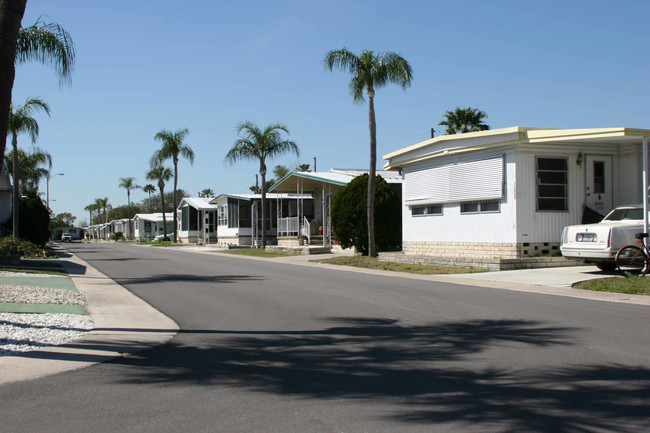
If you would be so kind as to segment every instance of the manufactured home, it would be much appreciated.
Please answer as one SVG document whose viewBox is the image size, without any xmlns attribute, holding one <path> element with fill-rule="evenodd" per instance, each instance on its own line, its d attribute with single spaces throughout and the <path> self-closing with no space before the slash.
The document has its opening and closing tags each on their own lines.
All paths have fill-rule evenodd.
<svg viewBox="0 0 650 433">
<path fill-rule="evenodd" d="M 217 244 L 221 246 L 258 246 L 261 242 L 261 194 L 221 194 L 209 202 L 217 208 Z M 312 200 L 311 195 L 303 194 L 283 194 L 267 193 L 266 197 L 265 224 L 267 239 L 267 244 L 272 245 L 277 243 L 278 227 L 278 219 L 282 220 L 282 215 L 287 215 L 298 207 L 309 208 Z"/>
<path fill-rule="evenodd" d="M 559 244 L 564 226 L 598 220 L 617 205 L 642 202 L 642 138 L 650 135 L 650 130 L 623 128 L 579 129 L 556 129 L 512 127 L 501 129 L 436 137 L 385 155 L 385 169 L 399 171 L 403 180 L 403 255 L 421 256 L 513 259 L 546 255 L 559 255 Z"/>
<path fill-rule="evenodd" d="M 172 211 L 167 213 L 166 212 L 163 220 L 163 213 L 136 214 L 132 220 L 134 227 L 134 238 L 138 240 L 144 240 L 148 241 L 153 240 L 158 236 L 163 236 L 165 226 L 163 221 L 166 220 L 166 229 L 167 235 L 171 240 L 174 236 L 173 227 L 173 215 Z"/>
<path fill-rule="evenodd" d="M 330 248 L 333 244 L 333 233 L 331 223 L 331 205 L 333 197 L 336 192 L 358 176 L 369 173 L 369 170 L 349 169 L 332 169 L 327 172 L 290 172 L 272 186 L 269 191 L 280 193 L 308 194 L 313 197 L 313 205 L 309 207 L 302 207 L 298 206 L 296 216 L 287 216 L 286 224 L 293 229 L 283 233 L 279 233 L 278 243 L 291 244 L 291 239 L 295 237 L 303 238 L 307 244 L 318 245 Z M 381 177 L 394 188 L 396 192 L 401 193 L 401 177 L 398 172 L 377 170 L 376 175 Z"/>
<path fill-rule="evenodd" d="M 189 243 L 204 244 L 216 243 L 217 239 L 217 228 L 216 224 L 217 216 L 217 205 L 210 204 L 211 198 L 200 198 L 184 197 L 179 204 L 178 209 L 179 214 L 178 223 L 178 234 L 180 243 Z"/>
</svg>

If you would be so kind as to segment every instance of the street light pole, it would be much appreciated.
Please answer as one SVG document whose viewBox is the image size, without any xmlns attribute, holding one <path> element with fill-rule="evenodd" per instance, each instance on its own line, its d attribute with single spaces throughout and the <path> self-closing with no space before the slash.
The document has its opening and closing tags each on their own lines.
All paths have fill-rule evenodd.
<svg viewBox="0 0 650 433">
<path fill-rule="evenodd" d="M 47 183 L 47 207 L 48 211 L 51 211 L 49 204 L 49 182 L 52 177 L 59 176 L 59 175 L 63 177 L 64 173 L 59 173 L 52 175 L 48 172 L 47 177 L 46 175 Z"/>
</svg>

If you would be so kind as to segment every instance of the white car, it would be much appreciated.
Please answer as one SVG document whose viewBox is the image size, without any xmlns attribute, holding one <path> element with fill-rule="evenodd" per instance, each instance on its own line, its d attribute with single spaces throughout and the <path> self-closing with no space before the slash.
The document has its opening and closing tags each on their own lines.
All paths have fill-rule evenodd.
<svg viewBox="0 0 650 433">
<path fill-rule="evenodd" d="M 63 233 L 61 238 L 62 242 L 71 242 L 72 238 L 70 233 Z"/>
<path fill-rule="evenodd" d="M 568 259 L 581 261 L 587 263 L 592 263 L 602 270 L 610 271 L 615 269 L 615 257 L 619 249 L 625 245 L 636 244 L 635 234 L 643 232 L 643 205 L 630 205 L 615 208 L 599 223 L 568 226 L 563 229 L 560 249 L 563 256 Z"/>
</svg>

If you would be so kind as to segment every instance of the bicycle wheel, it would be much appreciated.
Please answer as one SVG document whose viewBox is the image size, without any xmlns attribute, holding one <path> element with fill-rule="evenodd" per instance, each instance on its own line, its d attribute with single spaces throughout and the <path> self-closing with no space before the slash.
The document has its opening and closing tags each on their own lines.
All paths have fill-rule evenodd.
<svg viewBox="0 0 650 433">
<path fill-rule="evenodd" d="M 616 257 L 616 265 L 618 269 L 624 277 L 638 276 L 642 276 L 646 274 L 647 270 L 648 258 L 644 251 L 637 246 L 629 245 L 620 249 Z"/>
</svg>

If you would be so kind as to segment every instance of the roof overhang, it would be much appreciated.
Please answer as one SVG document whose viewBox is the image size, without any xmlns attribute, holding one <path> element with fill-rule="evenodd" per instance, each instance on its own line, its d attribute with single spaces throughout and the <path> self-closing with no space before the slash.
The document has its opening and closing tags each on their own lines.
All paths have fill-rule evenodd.
<svg viewBox="0 0 650 433">
<path fill-rule="evenodd" d="M 387 161 L 384 167 L 387 170 L 399 169 L 406 165 L 443 156 L 469 152 L 494 147 L 513 146 L 521 144 L 536 144 L 560 142 L 570 144 L 641 144 L 644 137 L 650 136 L 650 130 L 644 129 L 622 128 L 568 129 L 553 129 L 522 127 L 512 127 L 471 133 L 439 136 L 385 155 L 383 159 Z"/>
</svg>

